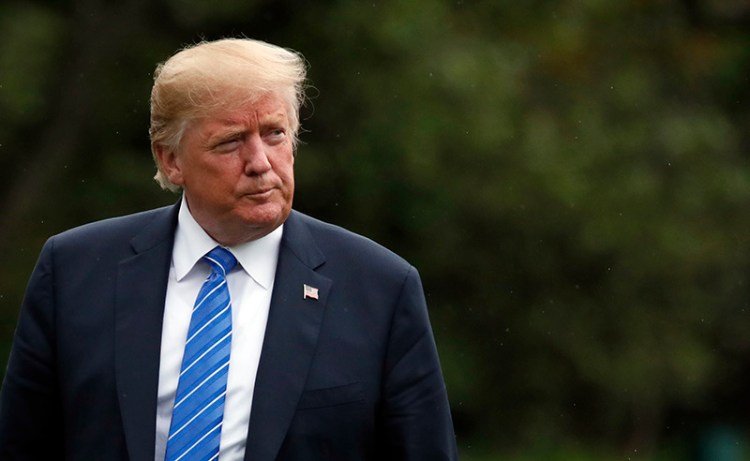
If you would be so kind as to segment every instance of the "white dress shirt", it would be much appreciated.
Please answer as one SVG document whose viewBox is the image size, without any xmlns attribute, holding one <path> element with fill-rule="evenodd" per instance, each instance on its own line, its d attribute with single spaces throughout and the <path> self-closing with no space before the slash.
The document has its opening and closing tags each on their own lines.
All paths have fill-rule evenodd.
<svg viewBox="0 0 750 461">
<path fill-rule="evenodd" d="M 260 239 L 229 248 L 238 261 L 237 267 L 227 275 L 232 307 L 232 338 L 223 424 L 220 442 L 220 461 L 241 461 L 244 456 L 254 387 L 268 315 L 283 225 Z M 189 212 L 184 196 L 178 218 L 166 297 L 162 332 L 156 422 L 156 444 L 155 461 L 164 460 L 172 412 L 191 314 L 199 290 L 209 273 L 209 265 L 200 259 L 218 244 L 202 229 Z"/>
</svg>

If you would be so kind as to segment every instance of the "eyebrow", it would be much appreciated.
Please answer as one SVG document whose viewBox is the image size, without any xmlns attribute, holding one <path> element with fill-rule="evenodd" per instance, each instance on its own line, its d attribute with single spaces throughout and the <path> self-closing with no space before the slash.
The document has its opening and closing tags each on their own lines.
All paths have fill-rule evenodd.
<svg viewBox="0 0 750 461">
<path fill-rule="evenodd" d="M 259 118 L 259 122 L 262 126 L 262 124 L 281 124 L 288 123 L 288 118 L 285 113 L 281 112 L 276 112 L 278 113 L 273 113 L 265 115 Z"/>
<path fill-rule="evenodd" d="M 237 137 L 241 137 L 245 136 L 249 131 L 245 129 L 229 129 L 225 130 L 219 130 L 215 132 L 210 134 L 206 140 L 206 144 L 211 145 L 222 142 Z"/>
<path fill-rule="evenodd" d="M 235 120 L 227 119 L 219 120 L 220 126 L 221 127 L 210 133 L 207 139 L 208 143 L 212 143 L 238 136 L 244 136 L 249 132 L 240 121 L 240 124 Z M 283 111 L 266 114 L 258 118 L 259 125 L 263 126 L 274 125 L 289 125 L 289 119 Z"/>
</svg>

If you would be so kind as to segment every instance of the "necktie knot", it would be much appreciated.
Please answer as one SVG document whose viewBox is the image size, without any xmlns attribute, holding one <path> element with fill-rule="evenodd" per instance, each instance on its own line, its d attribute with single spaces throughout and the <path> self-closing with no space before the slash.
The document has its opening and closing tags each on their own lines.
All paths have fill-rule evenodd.
<svg viewBox="0 0 750 461">
<path fill-rule="evenodd" d="M 220 246 L 217 246 L 209 252 L 203 257 L 212 267 L 212 271 L 216 272 L 221 275 L 224 276 L 232 270 L 237 264 L 237 260 L 229 250 Z"/>
</svg>

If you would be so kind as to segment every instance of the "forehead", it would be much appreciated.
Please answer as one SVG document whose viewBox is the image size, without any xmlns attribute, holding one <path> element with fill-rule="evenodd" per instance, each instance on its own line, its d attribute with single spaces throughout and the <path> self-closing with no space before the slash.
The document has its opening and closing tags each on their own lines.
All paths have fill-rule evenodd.
<svg viewBox="0 0 750 461">
<path fill-rule="evenodd" d="M 250 101 L 227 108 L 219 109 L 213 111 L 203 118 L 204 123 L 215 125 L 233 126 L 238 125 L 257 124 L 289 124 L 288 115 L 286 107 L 282 99 L 274 95 L 270 94 L 264 96 L 259 99 L 254 101 Z"/>
</svg>

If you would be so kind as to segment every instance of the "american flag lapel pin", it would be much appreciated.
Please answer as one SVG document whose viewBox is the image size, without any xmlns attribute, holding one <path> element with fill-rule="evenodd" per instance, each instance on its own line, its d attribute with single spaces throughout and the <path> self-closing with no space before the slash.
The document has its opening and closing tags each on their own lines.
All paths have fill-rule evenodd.
<svg viewBox="0 0 750 461">
<path fill-rule="evenodd" d="M 307 299 L 308 298 L 318 300 L 319 295 L 318 292 L 318 288 L 313 287 L 306 284 L 304 284 L 303 287 L 303 299 Z"/>
</svg>

